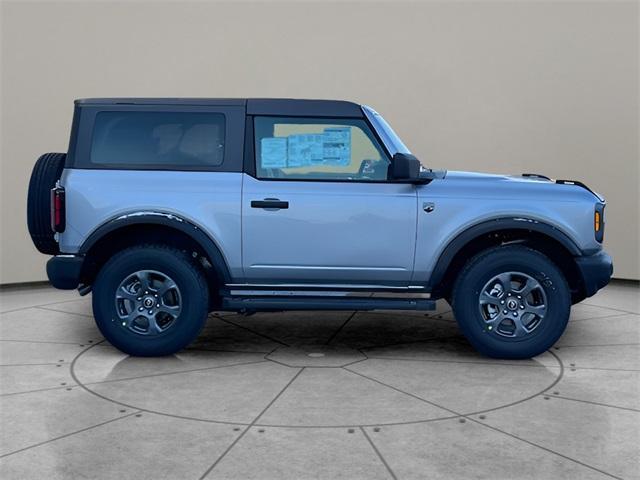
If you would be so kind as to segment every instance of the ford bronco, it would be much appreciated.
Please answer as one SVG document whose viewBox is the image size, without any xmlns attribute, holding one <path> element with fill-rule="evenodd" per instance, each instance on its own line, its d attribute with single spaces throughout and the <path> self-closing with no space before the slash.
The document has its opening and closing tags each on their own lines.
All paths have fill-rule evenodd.
<svg viewBox="0 0 640 480">
<path fill-rule="evenodd" d="M 47 275 L 53 287 L 91 292 L 95 321 L 106 339 L 125 353 L 141 356 L 169 355 L 185 347 L 199 334 L 210 311 L 256 312 L 294 310 L 430 310 L 441 297 L 450 303 L 462 333 L 480 353 L 498 358 L 528 358 L 548 350 L 564 332 L 572 306 L 608 284 L 612 271 L 611 258 L 602 250 L 605 200 L 579 181 L 553 180 L 535 173 L 513 176 L 434 170 L 423 167 L 386 122 L 372 108 L 345 101 L 277 99 L 130 99 L 89 99 L 76 101 L 68 153 L 46 153 L 35 163 L 28 192 L 28 228 L 37 250 L 53 256 L 47 263 Z"/>
</svg>

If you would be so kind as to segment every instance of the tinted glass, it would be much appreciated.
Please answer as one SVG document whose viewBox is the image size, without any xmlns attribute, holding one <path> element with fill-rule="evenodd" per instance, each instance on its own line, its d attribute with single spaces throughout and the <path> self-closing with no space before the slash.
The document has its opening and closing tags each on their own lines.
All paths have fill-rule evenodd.
<svg viewBox="0 0 640 480">
<path fill-rule="evenodd" d="M 91 152 L 91 163 L 101 165 L 153 167 L 197 167 L 218 166 L 222 164 L 224 157 L 225 116 L 217 113 L 157 112 L 99 112 L 96 117 L 94 128 Z"/>
<path fill-rule="evenodd" d="M 321 180 L 383 181 L 387 179 L 389 160 L 364 121 L 355 119 L 336 119 L 258 117 L 254 119 L 256 163 L 256 175 L 261 179 Z"/>
</svg>

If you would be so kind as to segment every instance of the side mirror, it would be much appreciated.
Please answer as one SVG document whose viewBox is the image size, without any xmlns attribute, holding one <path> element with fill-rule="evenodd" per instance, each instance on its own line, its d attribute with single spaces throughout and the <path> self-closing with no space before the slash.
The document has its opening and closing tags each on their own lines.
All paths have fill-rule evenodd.
<svg viewBox="0 0 640 480">
<path fill-rule="evenodd" d="M 391 174 L 392 180 L 401 181 L 415 182 L 419 181 L 421 164 L 419 160 L 413 155 L 405 153 L 397 153 L 393 156 L 392 161 Z"/>
</svg>

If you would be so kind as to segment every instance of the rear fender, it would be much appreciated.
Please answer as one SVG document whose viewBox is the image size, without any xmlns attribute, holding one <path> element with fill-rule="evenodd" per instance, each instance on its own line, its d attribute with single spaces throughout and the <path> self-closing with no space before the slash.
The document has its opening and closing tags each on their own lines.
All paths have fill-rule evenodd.
<svg viewBox="0 0 640 480">
<path fill-rule="evenodd" d="M 117 230 L 133 225 L 163 225 L 180 231 L 187 235 L 197 243 L 206 254 L 218 274 L 225 283 L 231 283 L 231 277 L 228 265 L 218 246 L 211 237 L 195 224 L 175 214 L 158 211 L 140 211 L 119 216 L 106 222 L 92 232 L 81 246 L 78 253 L 84 255 L 105 236 Z"/>
</svg>

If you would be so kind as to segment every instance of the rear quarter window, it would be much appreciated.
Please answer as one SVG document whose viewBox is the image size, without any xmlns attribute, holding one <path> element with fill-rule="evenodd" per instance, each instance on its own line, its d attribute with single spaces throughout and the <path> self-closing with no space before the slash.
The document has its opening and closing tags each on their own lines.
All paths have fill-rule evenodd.
<svg viewBox="0 0 640 480">
<path fill-rule="evenodd" d="M 104 111 L 96 114 L 90 152 L 90 162 L 93 166 L 141 168 L 204 168 L 220 166 L 224 161 L 225 117 L 222 113 L 190 112 L 140 112 Z"/>
</svg>

